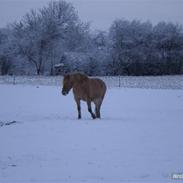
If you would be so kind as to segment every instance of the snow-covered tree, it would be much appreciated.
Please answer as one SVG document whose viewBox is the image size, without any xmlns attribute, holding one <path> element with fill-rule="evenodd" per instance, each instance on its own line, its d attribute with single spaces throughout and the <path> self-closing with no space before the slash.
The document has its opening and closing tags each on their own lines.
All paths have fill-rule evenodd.
<svg viewBox="0 0 183 183">
<path fill-rule="evenodd" d="M 182 38 L 183 34 L 181 26 L 170 23 L 166 23 L 162 22 L 153 27 L 151 23 L 148 22 L 142 23 L 139 21 L 115 20 L 111 27 L 109 35 L 112 43 L 111 46 L 111 63 L 109 63 L 111 70 L 112 74 L 116 74 L 141 75 L 166 74 L 181 73 L 182 69 L 181 62 L 181 54 L 183 49 L 181 44 L 183 43 Z"/>
<path fill-rule="evenodd" d="M 0 29 L 0 74 L 4 75 L 9 74 L 13 74 L 12 72 L 13 68 L 16 64 L 12 62 L 14 61 L 13 58 L 13 45 L 11 43 L 11 32 L 10 30 L 6 28 L 7 29 Z"/>
<path fill-rule="evenodd" d="M 0 29 L 0 74 L 46 74 L 50 75 L 54 74 L 54 66 L 59 64 L 64 65 L 65 72 L 81 71 L 91 75 L 149 75 L 172 74 L 179 74 L 183 73 L 183 29 L 181 25 L 171 23 L 161 22 L 154 26 L 149 22 L 143 22 L 135 20 L 130 21 L 122 19 L 115 20 L 107 32 L 101 31 L 91 31 L 89 23 L 83 23 L 79 18 L 77 12 L 71 3 L 61 0 L 58 1 L 52 1 L 42 8 L 37 10 L 33 10 L 27 13 L 19 22 L 13 23 L 5 29 Z"/>
<path fill-rule="evenodd" d="M 52 1 L 46 6 L 38 11 L 32 11 L 26 14 L 23 19 L 19 22 L 12 25 L 16 44 L 20 54 L 28 60 L 29 62 L 33 64 L 36 69 L 37 74 L 41 74 L 45 71 L 45 67 L 53 69 L 53 65 L 57 62 L 65 51 L 77 49 L 82 42 L 82 38 L 84 37 L 84 33 L 88 28 L 81 23 L 78 17 L 77 13 L 74 8 L 70 3 L 63 1 Z"/>
</svg>

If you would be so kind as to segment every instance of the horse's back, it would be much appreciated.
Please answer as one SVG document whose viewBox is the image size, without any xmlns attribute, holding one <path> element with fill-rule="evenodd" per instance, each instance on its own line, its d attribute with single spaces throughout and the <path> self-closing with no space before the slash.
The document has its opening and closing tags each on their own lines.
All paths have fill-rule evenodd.
<svg viewBox="0 0 183 183">
<path fill-rule="evenodd" d="M 91 78 L 90 80 L 89 78 L 89 83 L 90 93 L 92 98 L 103 98 L 106 92 L 106 87 L 107 89 L 105 82 L 98 78 Z"/>
</svg>

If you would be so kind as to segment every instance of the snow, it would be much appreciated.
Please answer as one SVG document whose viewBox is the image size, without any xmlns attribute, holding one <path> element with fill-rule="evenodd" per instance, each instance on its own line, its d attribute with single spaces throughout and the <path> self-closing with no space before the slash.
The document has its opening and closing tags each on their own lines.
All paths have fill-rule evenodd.
<svg viewBox="0 0 183 183">
<path fill-rule="evenodd" d="M 17 122 L 9 125 L 0 125 L 0 183 L 27 183 L 34 182 L 38 183 L 47 182 L 68 182 L 79 183 L 84 182 L 88 183 L 140 182 L 172 182 L 171 173 L 182 172 L 183 152 L 182 136 L 183 122 L 183 94 L 182 90 L 174 89 L 148 89 L 126 88 L 118 88 L 112 87 L 108 89 L 101 111 L 102 116 L 102 120 L 92 120 L 84 102 L 82 104 L 82 119 L 78 121 L 76 106 L 71 91 L 67 97 L 61 95 L 61 89 L 59 86 L 29 85 L 20 85 L 0 84 L 0 120 L 3 124 L 13 121 Z"/>
<path fill-rule="evenodd" d="M 64 65 L 64 63 L 57 63 L 59 64 L 55 64 L 54 67 L 63 67 Z"/>
</svg>

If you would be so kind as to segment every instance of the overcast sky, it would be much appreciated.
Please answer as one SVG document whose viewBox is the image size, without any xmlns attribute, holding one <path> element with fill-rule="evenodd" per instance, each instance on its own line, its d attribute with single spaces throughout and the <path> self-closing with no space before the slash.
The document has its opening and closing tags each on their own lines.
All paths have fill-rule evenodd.
<svg viewBox="0 0 183 183">
<path fill-rule="evenodd" d="M 79 15 L 81 20 L 86 22 L 87 21 L 91 22 L 91 25 L 93 29 L 107 30 L 115 19 L 122 18 L 130 20 L 135 19 L 139 20 L 144 21 L 150 20 L 152 23 L 156 23 L 160 21 L 169 21 L 183 24 L 183 0 L 67 0 L 68 2 L 72 2 L 77 11 Z M 4 27 L 7 23 L 11 23 L 11 22 L 20 20 L 23 15 L 31 9 L 37 9 L 47 4 L 48 0 L 0 0 L 0 27 Z"/>
</svg>

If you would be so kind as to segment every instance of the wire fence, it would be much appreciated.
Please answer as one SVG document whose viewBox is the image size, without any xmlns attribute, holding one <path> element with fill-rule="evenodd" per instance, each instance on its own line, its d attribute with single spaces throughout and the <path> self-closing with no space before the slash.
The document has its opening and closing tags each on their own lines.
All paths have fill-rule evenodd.
<svg viewBox="0 0 183 183">
<path fill-rule="evenodd" d="M 173 76 L 109 76 L 97 77 L 102 79 L 106 84 L 108 88 L 118 87 L 129 88 L 142 88 L 163 89 L 183 89 L 183 75 L 177 75 Z M 0 84 L 24 85 L 33 85 L 58 86 L 62 86 L 62 82 L 63 78 L 62 76 L 0 76 Z"/>
</svg>

